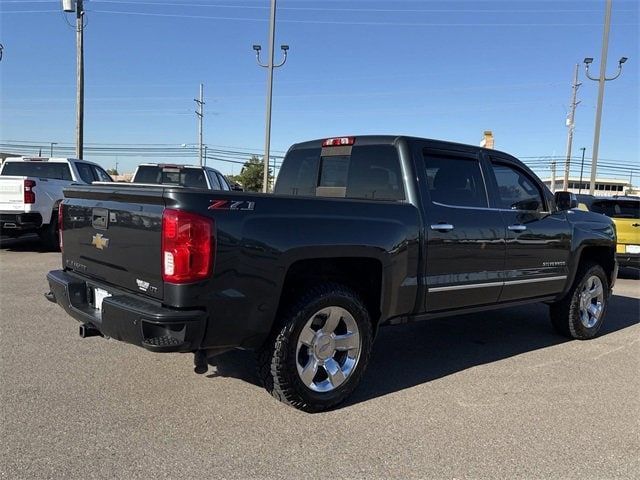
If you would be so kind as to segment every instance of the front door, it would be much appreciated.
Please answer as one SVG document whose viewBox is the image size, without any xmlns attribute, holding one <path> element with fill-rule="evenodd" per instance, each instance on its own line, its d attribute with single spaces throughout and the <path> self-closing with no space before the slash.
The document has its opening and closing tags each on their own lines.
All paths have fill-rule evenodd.
<svg viewBox="0 0 640 480">
<path fill-rule="evenodd" d="M 567 212 L 552 212 L 553 206 L 537 179 L 519 165 L 505 157 L 496 156 L 491 156 L 489 182 L 490 188 L 493 192 L 492 199 L 500 210 L 506 226 L 506 257 L 504 285 L 500 298 L 500 302 L 553 295 L 562 291 L 566 283 L 568 271 L 567 266 L 570 252 L 571 236 L 570 224 L 566 219 Z"/>
<path fill-rule="evenodd" d="M 488 195 L 478 151 L 460 152 L 424 149 L 421 167 L 426 171 L 427 200 L 426 205 L 426 272 L 425 283 L 427 287 L 425 311 L 432 312 L 448 309 L 497 303 L 502 286 L 501 278 L 505 260 L 504 223 L 499 210 L 489 208 Z"/>
</svg>

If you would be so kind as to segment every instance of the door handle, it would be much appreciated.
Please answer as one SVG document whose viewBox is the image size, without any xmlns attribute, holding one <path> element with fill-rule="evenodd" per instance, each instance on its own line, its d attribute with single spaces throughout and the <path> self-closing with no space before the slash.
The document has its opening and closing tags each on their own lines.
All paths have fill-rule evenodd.
<svg viewBox="0 0 640 480">
<path fill-rule="evenodd" d="M 446 231 L 450 231 L 454 229 L 454 226 L 450 224 L 443 223 L 439 223 L 437 224 L 433 224 L 429 227 L 433 230 L 444 232 Z"/>
<path fill-rule="evenodd" d="M 511 231 L 520 232 L 527 230 L 527 227 L 524 225 L 518 224 L 514 224 L 516 225 L 510 225 L 506 228 Z"/>
</svg>

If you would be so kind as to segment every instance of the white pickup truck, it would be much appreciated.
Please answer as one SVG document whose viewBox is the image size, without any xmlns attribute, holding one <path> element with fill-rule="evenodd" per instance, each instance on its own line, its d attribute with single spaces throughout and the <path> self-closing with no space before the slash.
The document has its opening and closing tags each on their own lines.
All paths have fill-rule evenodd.
<svg viewBox="0 0 640 480">
<path fill-rule="evenodd" d="M 97 164 L 82 160 L 63 158 L 51 158 L 9 157 L 4 161 L 0 170 L 0 235 L 15 237 L 30 233 L 38 233 L 46 248 L 54 250 L 58 248 L 58 206 L 64 197 L 62 189 L 73 184 L 90 184 L 95 181 L 112 182 L 111 177 Z"/>
</svg>

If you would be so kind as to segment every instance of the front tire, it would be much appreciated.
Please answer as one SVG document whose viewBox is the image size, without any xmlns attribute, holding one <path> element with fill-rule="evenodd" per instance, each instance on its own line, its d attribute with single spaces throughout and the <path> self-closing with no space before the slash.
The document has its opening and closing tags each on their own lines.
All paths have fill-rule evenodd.
<svg viewBox="0 0 640 480">
<path fill-rule="evenodd" d="M 579 268 L 573 287 L 564 298 L 550 306 L 550 315 L 553 326 L 561 334 L 569 338 L 584 340 L 595 337 L 602 325 L 608 304 L 609 293 L 609 285 L 607 276 L 600 265 L 593 263 L 586 263 Z"/>
<path fill-rule="evenodd" d="M 371 318 L 364 304 L 355 292 L 339 284 L 329 283 L 309 289 L 289 308 L 271 337 L 258 354 L 259 375 L 265 387 L 275 398 L 303 411 L 316 412 L 328 409 L 344 401 L 358 385 L 369 361 L 373 339 Z"/>
</svg>

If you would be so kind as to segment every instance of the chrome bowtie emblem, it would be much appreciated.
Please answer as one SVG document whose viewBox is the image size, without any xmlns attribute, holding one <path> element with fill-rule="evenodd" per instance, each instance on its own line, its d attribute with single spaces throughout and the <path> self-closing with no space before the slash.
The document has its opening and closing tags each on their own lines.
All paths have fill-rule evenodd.
<svg viewBox="0 0 640 480">
<path fill-rule="evenodd" d="M 96 247 L 97 249 L 102 250 L 107 247 L 109 243 L 109 239 L 104 237 L 103 236 L 103 235 L 99 233 L 92 236 L 92 245 Z"/>
</svg>

